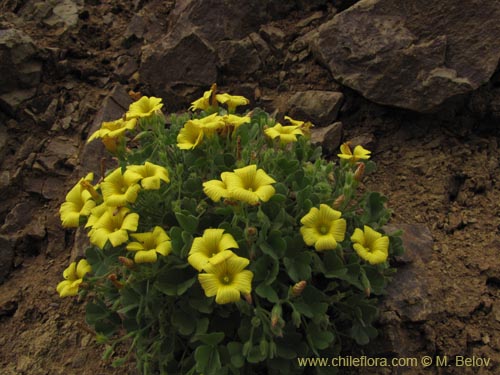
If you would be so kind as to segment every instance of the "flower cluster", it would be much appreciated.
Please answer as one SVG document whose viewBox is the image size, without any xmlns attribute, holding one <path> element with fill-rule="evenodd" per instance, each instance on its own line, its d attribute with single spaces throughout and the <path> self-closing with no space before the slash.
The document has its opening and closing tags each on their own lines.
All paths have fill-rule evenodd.
<svg viewBox="0 0 500 375">
<path fill-rule="evenodd" d="M 365 175 L 374 170 L 371 152 L 360 145 L 341 144 L 338 162 L 326 160 L 310 140 L 312 123 L 285 116 L 277 119 L 258 108 L 242 111 L 250 102 L 246 97 L 219 92 L 215 84 L 183 114 L 172 114 L 166 122 L 161 98 L 143 97 L 132 103 L 121 119 L 104 123 L 88 140 L 100 139 L 118 163 L 96 180 L 93 172 L 80 179 L 69 191 L 60 209 L 62 225 L 66 228 L 85 227 L 90 244 L 83 259 L 70 264 L 56 288 L 61 297 L 79 295 L 88 297 L 86 320 L 108 346 L 105 358 L 111 357 L 115 344 L 129 338 L 140 370 L 144 375 L 163 373 L 210 374 L 258 374 L 265 368 L 271 373 L 304 373 L 290 358 L 337 355 L 341 349 L 340 336 L 365 345 L 376 335 L 376 295 L 382 295 L 392 273 L 390 258 L 403 252 L 399 233 L 386 233 L 383 225 L 391 218 L 384 196 L 359 188 Z M 126 358 L 115 359 L 114 365 L 122 364 Z"/>
</svg>

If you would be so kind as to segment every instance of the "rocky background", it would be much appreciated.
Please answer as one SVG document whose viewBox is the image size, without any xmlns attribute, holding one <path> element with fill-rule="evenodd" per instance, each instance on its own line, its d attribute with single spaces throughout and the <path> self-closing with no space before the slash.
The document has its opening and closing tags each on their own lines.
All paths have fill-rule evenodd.
<svg viewBox="0 0 500 375">
<path fill-rule="evenodd" d="M 375 344 L 351 354 L 400 357 L 449 356 L 451 367 L 397 369 L 406 374 L 495 374 L 500 372 L 500 239 L 500 189 L 497 183 L 500 110 L 500 2 L 488 0 L 440 0 L 435 2 L 386 0 L 257 0 L 248 2 L 213 0 L 44 0 L 0 0 L 0 369 L 2 374 L 135 374 L 133 361 L 124 369 L 112 369 L 109 361 L 99 360 L 103 348 L 97 345 L 83 322 L 83 301 L 59 298 L 54 290 L 63 270 L 82 248 L 80 234 L 61 228 L 57 210 L 70 186 L 89 171 L 97 170 L 104 151 L 98 142 L 86 145 L 87 136 L 104 121 L 119 118 L 131 101 L 129 91 L 163 97 L 168 112 L 184 109 L 215 81 L 221 89 L 250 98 L 253 104 L 274 113 L 312 121 L 316 126 L 314 140 L 323 145 L 326 155 L 334 155 L 341 141 L 351 139 L 371 149 L 379 170 L 365 181 L 368 188 L 387 194 L 393 213 L 392 225 L 405 230 L 406 255 L 396 261 L 400 269 L 386 297 L 381 300 L 380 336 Z M 463 368 L 452 366 L 456 355 L 491 358 L 489 367 Z M 394 369 L 357 368 L 344 372 L 390 374 Z"/>
</svg>

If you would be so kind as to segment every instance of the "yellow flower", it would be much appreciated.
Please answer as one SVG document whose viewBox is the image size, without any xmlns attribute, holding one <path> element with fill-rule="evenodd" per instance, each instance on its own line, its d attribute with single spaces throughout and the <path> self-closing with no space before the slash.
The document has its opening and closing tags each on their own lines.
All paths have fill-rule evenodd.
<svg viewBox="0 0 500 375">
<path fill-rule="evenodd" d="M 215 202 L 219 202 L 221 198 L 225 198 L 229 197 L 229 192 L 226 185 L 224 181 L 216 180 L 211 180 L 203 183 L 203 190 L 205 194 Z M 223 176 L 228 172 L 224 172 L 221 176 Z"/>
<path fill-rule="evenodd" d="M 279 137 L 281 143 L 286 144 L 297 141 L 297 135 L 304 135 L 303 131 L 297 126 L 284 126 L 277 122 L 274 127 L 268 128 L 264 130 L 265 134 L 272 139 Z"/>
<path fill-rule="evenodd" d="M 91 211 L 96 205 L 91 193 L 82 185 L 82 181 L 86 181 L 90 183 L 93 179 L 93 173 L 89 173 L 86 177 L 81 179 L 66 195 L 66 201 L 61 206 L 59 211 L 63 227 L 78 227 L 80 223 L 80 218 L 90 216 Z"/>
<path fill-rule="evenodd" d="M 135 173 L 122 173 L 121 168 L 118 168 L 106 176 L 101 184 L 101 189 L 104 200 L 108 206 L 118 207 L 119 206 L 125 206 L 127 202 L 131 203 L 135 202 L 141 186 L 136 182 L 141 178 Z"/>
<path fill-rule="evenodd" d="M 242 125 L 251 122 L 251 117 L 249 116 L 239 116 L 231 114 L 227 114 L 227 115 L 222 116 L 222 120 L 223 120 L 226 126 L 231 126 L 235 129 L 236 129 Z"/>
<path fill-rule="evenodd" d="M 309 135 L 310 133 L 310 128 L 315 126 L 310 122 L 306 122 L 298 120 L 295 120 L 288 116 L 284 116 L 284 119 L 288 121 L 293 126 L 297 126 L 303 131 L 304 135 Z"/>
<path fill-rule="evenodd" d="M 248 203 L 252 205 L 258 204 L 259 200 L 266 202 L 274 195 L 275 191 L 274 187 L 270 185 L 276 182 L 273 178 L 266 174 L 263 169 L 257 169 L 257 165 L 249 165 L 249 166 L 237 169 L 232 172 L 225 172 L 221 175 L 227 187 L 230 198 Z"/>
<path fill-rule="evenodd" d="M 85 259 L 81 259 L 78 263 L 72 262 L 64 271 L 62 276 L 66 279 L 57 284 L 56 289 L 60 296 L 61 297 L 74 296 L 78 294 L 79 285 L 83 282 L 83 278 L 87 273 L 92 272 L 92 268 Z"/>
<path fill-rule="evenodd" d="M 85 225 L 85 228 L 93 227 L 93 226 L 102 216 L 106 211 L 110 209 L 114 211 L 115 209 L 114 207 L 110 207 L 105 204 L 107 203 L 101 203 L 101 204 L 92 208 L 89 216 Z"/>
<path fill-rule="evenodd" d="M 172 248 L 169 236 L 166 233 L 160 226 L 156 226 L 152 232 L 140 233 L 135 233 L 130 235 L 137 241 L 131 242 L 125 248 L 130 251 L 136 251 L 134 258 L 135 263 L 152 263 L 157 261 L 157 253 L 166 256 L 170 253 Z"/>
<path fill-rule="evenodd" d="M 118 209 L 110 207 L 92 224 L 92 229 L 89 233 L 91 243 L 103 249 L 108 240 L 114 248 L 124 243 L 128 240 L 128 231 L 133 232 L 137 230 L 139 219 L 139 215 L 136 213 L 130 213 L 130 210 L 124 207 Z"/>
<path fill-rule="evenodd" d="M 210 115 L 200 119 L 194 119 L 187 121 L 193 123 L 199 126 L 206 135 L 210 135 L 214 133 L 219 129 L 224 127 L 225 123 L 221 117 L 216 113 Z"/>
<path fill-rule="evenodd" d="M 160 110 L 163 106 L 162 99 L 160 98 L 143 96 L 137 101 L 131 104 L 127 113 L 126 114 L 126 118 L 129 119 L 149 117 L 154 113 Z"/>
<path fill-rule="evenodd" d="M 388 236 L 384 236 L 380 233 L 365 225 L 363 231 L 357 227 L 350 239 L 353 243 L 353 247 L 356 252 L 362 259 L 367 260 L 371 265 L 385 262 L 388 256 L 389 238 Z"/>
<path fill-rule="evenodd" d="M 160 188 L 160 181 L 164 181 L 165 183 L 169 183 L 169 179 L 168 172 L 164 167 L 146 161 L 144 165 L 131 165 L 127 166 L 127 170 L 124 174 L 136 174 L 140 181 L 142 187 L 147 190 L 156 190 Z M 133 180 L 136 178 L 134 176 Z"/>
<path fill-rule="evenodd" d="M 215 296 L 215 302 L 219 304 L 225 304 L 240 301 L 240 294 L 249 295 L 252 289 L 251 284 L 253 277 L 253 272 L 243 269 L 249 264 L 249 260 L 244 258 L 233 255 L 222 261 L 216 264 L 208 263 L 204 269 L 206 273 L 202 273 L 198 275 L 198 279 L 207 297 Z"/>
<path fill-rule="evenodd" d="M 93 133 L 88 139 L 87 143 L 95 139 L 100 138 L 107 139 L 109 143 L 109 139 L 116 139 L 122 137 L 127 130 L 132 130 L 136 127 L 137 120 L 134 118 L 126 120 L 120 119 L 109 122 L 103 122 L 100 129 Z"/>
<path fill-rule="evenodd" d="M 361 159 L 362 159 L 366 160 L 370 158 L 371 151 L 364 149 L 361 145 L 357 145 L 354 149 L 354 152 L 351 152 L 350 146 L 350 142 L 345 142 L 347 143 L 343 143 L 340 147 L 341 154 L 336 155 L 341 159 L 348 160 L 352 163 L 353 163 Z"/>
<path fill-rule="evenodd" d="M 249 100 L 246 98 L 242 96 L 235 96 L 225 93 L 223 94 L 218 94 L 217 93 L 216 98 L 219 103 L 227 105 L 229 114 L 230 113 L 234 113 L 236 108 L 236 107 L 249 104 Z"/>
<path fill-rule="evenodd" d="M 199 145 L 203 139 L 204 133 L 200 125 L 192 122 L 193 121 L 188 121 L 180 131 L 177 137 L 177 148 L 186 150 L 188 149 L 192 149 Z"/>
<path fill-rule="evenodd" d="M 303 225 L 300 229 L 300 231 L 305 243 L 309 246 L 315 246 L 316 251 L 331 250 L 336 249 L 337 243 L 344 240 L 346 228 L 346 223 L 345 219 L 341 218 L 341 212 L 335 210 L 325 204 L 321 204 L 319 209 L 314 207 L 300 220 Z"/>
<path fill-rule="evenodd" d="M 231 248 L 238 248 L 238 244 L 230 233 L 224 233 L 224 229 L 206 229 L 201 237 L 196 237 L 194 240 L 188 255 L 188 261 L 191 266 L 201 272 L 209 262 L 209 261 L 215 263 L 224 259 L 228 256 L 227 251 Z"/>
<path fill-rule="evenodd" d="M 217 102 L 213 99 L 213 94 L 216 92 L 217 86 L 215 83 L 211 86 L 211 90 L 205 91 L 202 97 L 198 99 L 191 103 L 191 105 L 189 109 L 193 111 L 197 110 L 201 110 L 206 111 L 212 107 L 216 107 L 217 106 Z"/>
</svg>

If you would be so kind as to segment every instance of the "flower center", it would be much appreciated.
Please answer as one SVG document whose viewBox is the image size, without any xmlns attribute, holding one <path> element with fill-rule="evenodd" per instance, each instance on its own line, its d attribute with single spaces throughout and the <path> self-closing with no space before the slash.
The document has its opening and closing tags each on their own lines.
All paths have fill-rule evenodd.
<svg viewBox="0 0 500 375">
<path fill-rule="evenodd" d="M 319 227 L 319 231 L 322 235 L 326 235 L 329 231 L 327 226 L 325 225 L 321 225 L 320 229 Z"/>
<path fill-rule="evenodd" d="M 222 282 L 225 284 L 229 284 L 230 283 L 230 279 L 229 276 L 225 275 L 227 276 L 225 276 L 222 278 Z"/>
</svg>

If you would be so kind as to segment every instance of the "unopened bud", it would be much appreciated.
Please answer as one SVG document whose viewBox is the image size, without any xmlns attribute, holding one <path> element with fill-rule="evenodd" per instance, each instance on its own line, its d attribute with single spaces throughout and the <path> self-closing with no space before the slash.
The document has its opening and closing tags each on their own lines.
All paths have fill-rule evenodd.
<svg viewBox="0 0 500 375">
<path fill-rule="evenodd" d="M 253 304 L 253 300 L 251 294 L 244 294 L 243 296 L 247 303 L 251 305 Z"/>
<path fill-rule="evenodd" d="M 282 309 L 281 304 L 275 304 L 271 312 L 271 325 L 273 328 L 276 327 L 281 318 L 282 313 Z"/>
<path fill-rule="evenodd" d="M 91 195 L 94 200 L 99 200 L 101 199 L 101 195 L 97 192 L 90 182 L 86 180 L 81 180 L 80 183 L 83 189 L 87 190 Z"/>
<path fill-rule="evenodd" d="M 357 181 L 361 181 L 362 178 L 364 174 L 365 168 L 365 163 L 361 162 L 357 164 L 359 165 L 358 166 L 354 174 L 354 179 Z"/>
<path fill-rule="evenodd" d="M 124 287 L 124 283 L 123 283 L 119 281 L 116 274 L 111 274 L 108 276 L 108 280 L 110 280 L 117 289 L 120 289 Z"/>
<path fill-rule="evenodd" d="M 135 267 L 135 265 L 134 261 L 128 258 L 121 256 L 118 257 L 119 262 L 127 268 L 130 269 L 134 269 Z"/>
<path fill-rule="evenodd" d="M 330 172 L 327 176 L 328 180 L 333 184 L 335 183 L 335 177 L 333 172 Z"/>
<path fill-rule="evenodd" d="M 257 229 L 254 227 L 247 227 L 247 235 L 250 236 L 255 236 L 257 233 Z"/>
<path fill-rule="evenodd" d="M 307 281 L 303 280 L 298 282 L 292 287 L 292 295 L 293 297 L 297 297 L 300 296 L 307 285 Z"/>
<path fill-rule="evenodd" d="M 215 83 L 213 83 L 211 87 L 211 92 L 210 105 L 215 108 L 219 107 L 218 106 L 218 103 L 216 98 L 217 90 L 217 84 Z"/>
<path fill-rule="evenodd" d="M 341 195 L 335 199 L 332 205 L 332 208 L 336 209 L 340 207 L 345 201 L 345 195 L 343 194 Z"/>
</svg>

